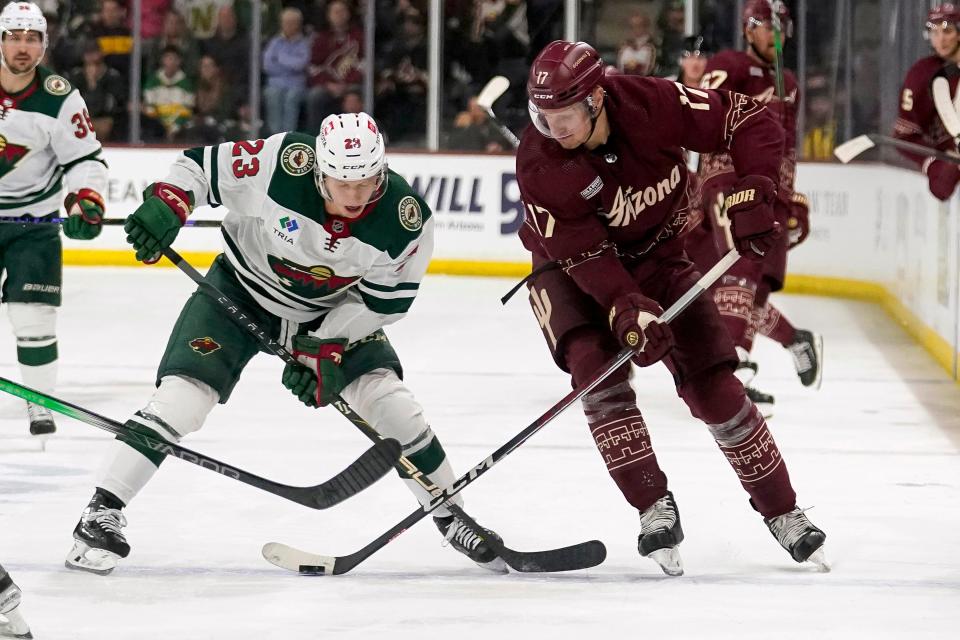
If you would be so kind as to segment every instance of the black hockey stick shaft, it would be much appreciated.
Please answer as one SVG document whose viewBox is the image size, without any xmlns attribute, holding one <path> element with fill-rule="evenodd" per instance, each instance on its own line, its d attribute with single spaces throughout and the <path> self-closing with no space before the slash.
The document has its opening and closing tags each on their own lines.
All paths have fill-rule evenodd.
<svg viewBox="0 0 960 640">
<path fill-rule="evenodd" d="M 303 573 L 323 573 L 342 574 L 348 572 L 439 506 L 451 498 L 477 479 L 510 453 L 612 374 L 635 354 L 632 349 L 623 349 L 581 386 L 574 389 L 523 430 L 485 459 L 471 469 L 427 504 L 412 513 L 358 551 L 345 556 L 324 556 L 296 551 L 297 555 L 311 557 L 310 563 L 297 568 Z M 732 249 L 661 315 L 658 320 L 665 323 L 672 321 L 729 269 L 740 257 L 736 249 Z M 263 555 L 268 555 L 268 544 Z"/>
<path fill-rule="evenodd" d="M 385 440 L 368 450 L 343 471 L 324 483 L 309 487 L 297 487 L 274 482 L 179 445 L 130 428 L 123 424 L 66 401 L 0 377 L 0 390 L 112 433 L 128 444 L 146 447 L 153 451 L 171 456 L 311 508 L 316 509 L 327 509 L 352 496 L 375 482 L 389 471 L 400 454 L 400 446 L 396 440 Z"/>
<path fill-rule="evenodd" d="M 66 222 L 69 218 L 59 217 L 46 218 L 30 216 L 19 216 L 17 217 L 0 217 L 0 224 L 61 224 Z M 188 219 L 183 226 L 189 227 L 212 228 L 218 228 L 223 223 L 219 220 L 206 220 L 200 219 L 194 220 Z M 121 226 L 125 224 L 127 218 L 103 218 L 100 224 L 107 226 Z"/>
<path fill-rule="evenodd" d="M 509 549 L 493 537 L 483 537 L 493 550 L 509 565 L 517 571 L 528 572 L 573 570 L 597 565 L 605 559 L 606 551 L 601 542 L 591 541 L 560 549 L 538 552 L 519 552 Z M 163 254 L 220 304 L 237 323 L 255 337 L 264 348 L 278 356 L 287 364 L 299 364 L 295 357 L 284 347 L 271 338 L 233 302 L 215 286 L 206 281 L 200 273 L 174 250 L 167 248 Z M 424 474 L 407 457 L 400 457 L 395 466 L 400 474 L 415 481 L 432 496 L 440 495 L 443 490 Z M 372 426 L 352 409 L 342 397 L 337 396 L 332 405 L 374 443 L 380 442 L 382 438 Z M 476 532 L 482 535 L 483 528 L 456 504 L 448 504 L 447 508 Z"/>
</svg>

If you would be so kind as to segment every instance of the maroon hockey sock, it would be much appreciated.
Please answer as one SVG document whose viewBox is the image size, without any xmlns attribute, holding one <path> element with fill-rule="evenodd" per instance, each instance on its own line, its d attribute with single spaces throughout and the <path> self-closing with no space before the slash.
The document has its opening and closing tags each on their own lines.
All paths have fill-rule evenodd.
<svg viewBox="0 0 960 640">
<path fill-rule="evenodd" d="M 764 308 L 760 318 L 758 329 L 760 333 L 774 340 L 786 348 L 793 340 L 796 329 L 782 313 L 774 306 L 769 301 Z"/>
<path fill-rule="evenodd" d="M 776 443 L 763 417 L 753 403 L 744 398 L 744 406 L 734 417 L 724 423 L 708 425 L 721 450 L 736 473 L 742 485 L 749 495 L 754 508 L 766 518 L 778 516 L 794 508 L 796 500 L 787 469 Z"/>
<path fill-rule="evenodd" d="M 583 399 L 583 406 L 593 438 L 611 476 L 629 503 L 641 512 L 667 493 L 667 478 L 658 465 L 645 423 L 637 407 L 634 393 L 628 381 L 624 380 L 614 386 L 590 393 Z"/>
<path fill-rule="evenodd" d="M 724 276 L 719 284 L 714 290 L 714 301 L 728 332 L 735 344 L 748 350 L 752 344 L 752 333 L 750 327 L 753 311 L 756 286 L 744 279 L 731 276 Z"/>
</svg>

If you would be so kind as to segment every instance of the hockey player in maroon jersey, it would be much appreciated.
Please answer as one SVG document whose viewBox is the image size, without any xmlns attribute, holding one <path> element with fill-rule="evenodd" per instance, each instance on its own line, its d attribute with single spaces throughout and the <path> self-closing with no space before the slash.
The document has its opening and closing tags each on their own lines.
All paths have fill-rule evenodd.
<svg viewBox="0 0 960 640">
<path fill-rule="evenodd" d="M 935 78 L 942 75 L 948 78 L 951 96 L 955 95 L 960 75 L 960 6 L 946 2 L 929 11 L 926 23 L 926 35 L 935 53 L 916 62 L 907 73 L 901 93 L 899 115 L 895 125 L 894 136 L 900 139 L 947 151 L 955 151 L 957 147 L 938 116 L 932 96 L 932 83 Z M 930 192 L 938 199 L 945 201 L 951 197 L 960 178 L 960 168 L 956 164 L 912 153 L 901 151 L 904 156 L 913 161 L 927 177 Z"/>
<path fill-rule="evenodd" d="M 758 366 L 749 357 L 755 335 L 761 333 L 774 339 L 791 353 L 802 385 L 820 387 L 822 361 L 822 337 L 810 331 L 795 328 L 784 315 L 769 302 L 769 293 L 782 289 L 785 277 L 787 249 L 801 244 L 809 232 L 807 197 L 794 191 L 796 160 L 796 111 L 799 97 L 796 79 L 792 72 L 784 70 L 785 99 L 781 101 L 776 95 L 775 46 L 771 4 L 765 0 L 747 0 L 742 17 L 746 51 L 725 50 L 710 58 L 701 88 L 730 90 L 745 94 L 766 105 L 782 124 L 786 133 L 785 154 L 779 168 L 778 197 L 774 207 L 776 218 L 787 231 L 760 262 L 739 261 L 713 288 L 715 300 L 738 353 L 738 375 L 747 386 L 747 394 L 767 413 L 774 402 L 773 397 L 749 386 Z M 696 234 L 687 248 L 700 270 L 709 267 L 733 245 L 724 206 L 725 198 L 732 193 L 739 178 L 729 151 L 722 151 L 701 156 L 699 171 L 701 189 L 696 208 L 704 229 L 711 233 L 713 242 L 704 242 L 700 234 Z M 790 14 L 782 3 L 777 4 L 784 37 L 791 33 Z"/>
<path fill-rule="evenodd" d="M 539 271 L 529 279 L 530 300 L 556 363 L 580 385 L 625 345 L 637 351 L 633 361 L 641 367 L 663 361 L 674 376 L 678 393 L 694 416 L 704 421 L 774 536 L 798 563 L 809 560 L 825 566 L 822 549 L 825 536 L 796 505 L 796 498 L 781 454 L 763 418 L 733 373 L 737 357 L 712 300 L 701 297 L 668 326 L 656 321 L 658 314 L 690 288 L 700 275 L 685 255 L 682 238 L 689 218 L 684 148 L 702 152 L 730 149 L 739 178 L 729 208 L 736 247 L 751 259 L 763 256 L 778 242 L 780 230 L 772 211 L 784 137 L 772 114 L 746 96 L 720 91 L 704 91 L 659 78 L 607 75 L 596 49 L 585 43 L 554 41 L 535 58 L 528 79 L 529 108 L 534 125 L 524 132 L 517 155 L 517 176 L 526 215 L 520 236 Z M 611 475 L 629 503 L 640 511 L 639 553 L 655 560 L 670 576 L 683 573 L 677 545 L 684 539 L 676 503 L 656 458 L 629 379 L 630 365 L 623 366 L 582 399 L 587 422 Z"/>
</svg>

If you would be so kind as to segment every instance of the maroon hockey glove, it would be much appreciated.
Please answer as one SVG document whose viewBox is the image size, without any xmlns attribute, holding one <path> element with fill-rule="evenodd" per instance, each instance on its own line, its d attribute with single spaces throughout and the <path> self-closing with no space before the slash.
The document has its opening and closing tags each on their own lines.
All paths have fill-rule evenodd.
<svg viewBox="0 0 960 640">
<path fill-rule="evenodd" d="M 770 179 L 760 175 L 751 175 L 740 179 L 732 192 L 726 199 L 727 214 L 731 222 L 734 245 L 741 255 L 751 260 L 761 260 L 777 243 L 781 230 L 774 217 L 774 203 L 776 199 L 776 187 Z"/>
<path fill-rule="evenodd" d="M 791 198 L 787 223 L 789 239 L 789 248 L 793 248 L 803 242 L 809 234 L 809 203 L 807 197 L 803 194 L 795 191 Z"/>
<path fill-rule="evenodd" d="M 960 182 L 960 166 L 946 161 L 938 160 L 933 160 L 927 167 L 925 172 L 928 178 L 929 190 L 933 196 L 942 201 L 948 200 L 952 195 L 958 182 Z"/>
<path fill-rule="evenodd" d="M 611 328 L 618 340 L 625 346 L 637 352 L 632 359 L 638 366 L 645 367 L 655 363 L 662 359 L 675 345 L 672 332 L 667 325 L 656 320 L 663 312 L 662 308 L 654 301 L 638 293 L 629 293 L 618 297 L 610 311 L 609 319 Z"/>
<path fill-rule="evenodd" d="M 283 371 L 282 382 L 286 388 L 290 390 L 305 404 L 309 407 L 325 406 L 334 400 L 342 390 L 345 385 L 344 375 L 340 367 L 343 351 L 348 341 L 342 339 L 320 339 L 310 336 L 295 336 L 293 340 L 293 355 L 301 364 L 287 364 Z"/>
</svg>

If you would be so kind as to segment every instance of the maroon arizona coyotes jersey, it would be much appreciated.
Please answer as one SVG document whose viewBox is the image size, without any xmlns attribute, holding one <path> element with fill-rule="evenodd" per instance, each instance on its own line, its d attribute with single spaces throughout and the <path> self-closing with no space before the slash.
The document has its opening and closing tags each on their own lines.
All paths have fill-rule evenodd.
<svg viewBox="0 0 960 640">
<path fill-rule="evenodd" d="M 894 137 L 904 140 L 946 151 L 955 149 L 952 139 L 945 129 L 937 113 L 932 96 L 932 83 L 937 75 L 947 75 L 952 97 L 958 89 L 958 73 L 944 74 L 945 62 L 937 56 L 928 56 L 915 63 L 909 70 L 906 76 L 901 93 L 899 115 L 894 128 Z M 926 156 L 900 151 L 900 153 L 920 166 L 927 160 Z"/>
<path fill-rule="evenodd" d="M 580 287 L 607 309 L 618 295 L 638 290 L 619 257 L 641 255 L 680 236 L 688 223 L 689 203 L 684 148 L 703 153 L 729 149 L 738 176 L 759 174 L 776 181 L 783 153 L 783 131 L 766 108 L 746 96 L 725 91 L 704 91 L 659 78 L 618 75 L 604 77 L 600 83 L 606 93 L 604 104 L 611 132 L 605 144 L 591 151 L 582 146 L 568 151 L 530 125 L 524 133 L 517 154 L 517 177 L 526 215 L 520 234 L 526 248 L 559 263 Z"/>
<path fill-rule="evenodd" d="M 724 89 L 745 94 L 768 106 L 784 128 L 786 137 L 784 161 L 780 168 L 779 195 L 783 201 L 788 201 L 792 194 L 796 170 L 796 114 L 799 101 L 799 92 L 795 75 L 789 69 L 784 69 L 784 83 L 785 97 L 782 102 L 776 95 L 776 75 L 773 65 L 763 64 L 745 52 L 726 49 L 712 57 L 708 62 L 700 87 L 710 89 Z M 735 177 L 733 165 L 728 153 L 717 153 L 701 158 L 699 174 L 703 184 L 715 176 L 726 174 L 731 187 Z"/>
</svg>

